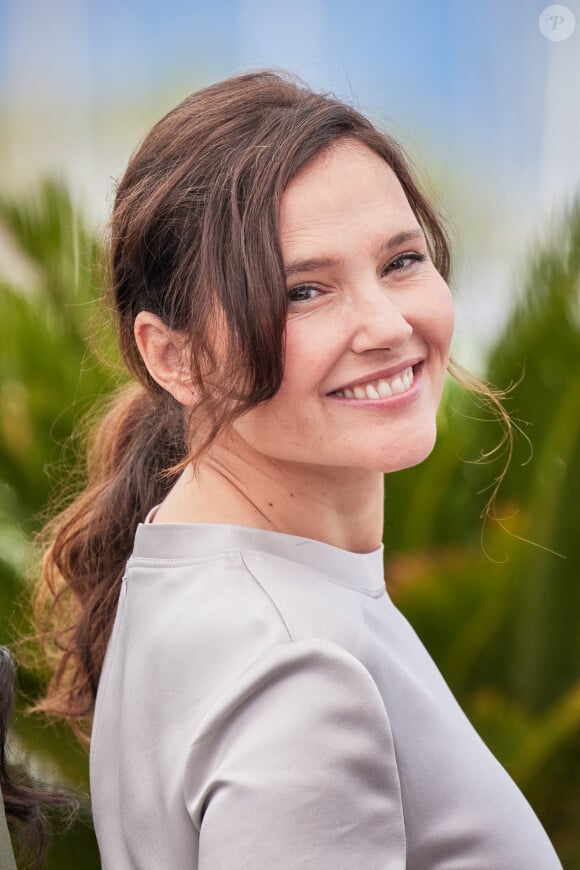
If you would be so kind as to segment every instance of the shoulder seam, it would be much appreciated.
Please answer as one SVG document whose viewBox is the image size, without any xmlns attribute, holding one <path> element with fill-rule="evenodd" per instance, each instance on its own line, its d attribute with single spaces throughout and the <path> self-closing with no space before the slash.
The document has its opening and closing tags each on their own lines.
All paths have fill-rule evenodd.
<svg viewBox="0 0 580 870">
<path fill-rule="evenodd" d="M 258 585 L 274 607 L 283 625 L 290 641 L 294 643 L 294 638 L 293 638 L 287 623 L 278 606 L 275 601 L 248 565 L 243 552 L 240 550 L 240 555 L 243 563 L 250 575 Z"/>
<path fill-rule="evenodd" d="M 127 569 L 134 566 L 169 568 L 184 567 L 192 567 L 217 561 L 231 555 L 243 555 L 243 551 L 237 548 L 222 551 L 216 554 L 210 554 L 194 558 L 161 558 L 150 556 L 142 556 L 132 555 L 127 563 Z M 304 563 L 286 557 L 260 550 L 248 549 L 247 552 L 256 553 L 277 558 L 306 570 L 335 585 L 372 598 L 380 598 L 386 594 L 386 583 L 378 587 L 358 587 L 342 582 L 336 577 Z M 248 565 L 244 562 L 246 568 L 250 570 Z"/>
</svg>

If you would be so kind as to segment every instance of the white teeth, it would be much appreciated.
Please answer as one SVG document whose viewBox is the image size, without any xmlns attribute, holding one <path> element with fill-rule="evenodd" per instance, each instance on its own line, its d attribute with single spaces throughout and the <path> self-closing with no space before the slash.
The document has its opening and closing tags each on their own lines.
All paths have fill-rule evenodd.
<svg viewBox="0 0 580 870">
<path fill-rule="evenodd" d="M 403 393 L 405 389 L 403 382 L 400 377 L 397 377 L 391 381 L 391 389 L 393 394 L 396 395 Z"/>
<path fill-rule="evenodd" d="M 336 395 L 350 399 L 354 398 L 363 399 L 367 398 L 372 399 L 384 398 L 401 394 L 410 389 L 413 383 L 414 377 L 413 367 L 409 366 L 390 381 L 383 379 L 363 385 L 358 385 L 353 388 L 346 388 L 336 391 Z"/>
<path fill-rule="evenodd" d="M 378 385 L 378 390 L 380 397 L 384 398 L 392 395 L 392 391 L 389 383 L 385 380 L 379 380 Z"/>
</svg>

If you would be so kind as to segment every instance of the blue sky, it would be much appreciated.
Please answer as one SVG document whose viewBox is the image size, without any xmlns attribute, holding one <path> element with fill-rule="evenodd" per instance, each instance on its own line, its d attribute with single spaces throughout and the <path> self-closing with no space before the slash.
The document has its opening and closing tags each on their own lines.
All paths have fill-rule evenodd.
<svg viewBox="0 0 580 870">
<path fill-rule="evenodd" d="M 549 43 L 540 33 L 536 22 L 545 3 L 534 0 L 488 0 L 484 3 L 461 0 L 398 0 L 394 2 L 331 0 L 294 0 L 290 3 L 276 3 L 271 0 L 214 0 L 210 3 L 142 0 L 0 0 L 0 100 L 11 100 L 10 79 L 21 55 L 24 35 L 27 39 L 31 99 L 38 85 L 42 100 L 57 103 L 67 96 L 58 72 L 64 52 L 81 54 L 82 73 L 90 82 L 91 98 L 100 103 L 161 92 L 168 82 L 182 81 L 184 94 L 201 79 L 208 81 L 249 67 L 275 65 L 292 69 L 314 84 L 334 91 L 390 118 L 394 123 L 430 136 L 435 148 L 449 149 L 457 138 L 476 154 L 493 148 L 495 160 L 513 163 L 518 174 L 534 163 L 542 119 L 543 79 L 550 51 L 578 51 L 577 34 L 566 45 Z M 22 89 L 15 90 L 22 101 Z"/>
<path fill-rule="evenodd" d="M 0 172 L 0 186 L 29 182 L 35 173 L 59 171 L 94 201 L 105 204 L 105 185 L 119 173 L 133 147 L 159 113 L 199 86 L 248 68 L 276 66 L 293 70 L 312 84 L 352 101 L 400 138 L 419 164 L 443 178 L 467 270 L 459 278 L 468 299 L 485 296 L 490 312 L 512 293 L 510 273 L 524 253 L 524 243 L 549 219 L 550 211 L 579 187 L 580 175 L 580 0 L 567 3 L 579 25 L 568 41 L 553 43 L 540 33 L 538 17 L 547 4 L 536 0 L 349 0 L 215 0 L 205 3 L 182 0 L 0 0 Z M 478 308 L 469 314 L 485 333 L 495 321 Z"/>
</svg>

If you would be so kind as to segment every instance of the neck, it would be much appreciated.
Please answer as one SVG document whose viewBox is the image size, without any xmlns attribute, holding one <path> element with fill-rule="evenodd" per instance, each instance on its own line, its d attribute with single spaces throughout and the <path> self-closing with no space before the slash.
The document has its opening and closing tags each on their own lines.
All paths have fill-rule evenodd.
<svg viewBox="0 0 580 870">
<path fill-rule="evenodd" d="M 156 514 L 155 520 L 161 522 L 205 522 L 243 525 L 312 538 L 352 552 L 365 553 L 378 549 L 382 541 L 384 512 L 384 476 L 383 472 L 364 469 L 322 467 L 313 465 L 283 462 L 250 450 L 247 445 L 237 445 L 235 452 L 221 444 L 215 444 L 200 461 L 194 477 L 191 468 L 186 469 Z"/>
</svg>

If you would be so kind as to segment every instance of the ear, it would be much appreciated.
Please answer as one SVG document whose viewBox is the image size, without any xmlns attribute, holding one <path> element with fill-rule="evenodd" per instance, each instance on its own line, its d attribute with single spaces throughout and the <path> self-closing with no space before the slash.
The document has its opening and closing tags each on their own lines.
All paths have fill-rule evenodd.
<svg viewBox="0 0 580 870">
<path fill-rule="evenodd" d="M 186 361 L 185 342 L 183 334 L 167 327 L 159 317 L 148 311 L 142 311 L 136 317 L 134 327 L 135 340 L 148 372 L 155 381 L 181 404 L 185 406 L 193 406 L 198 397 L 191 379 L 191 373 Z"/>
</svg>

